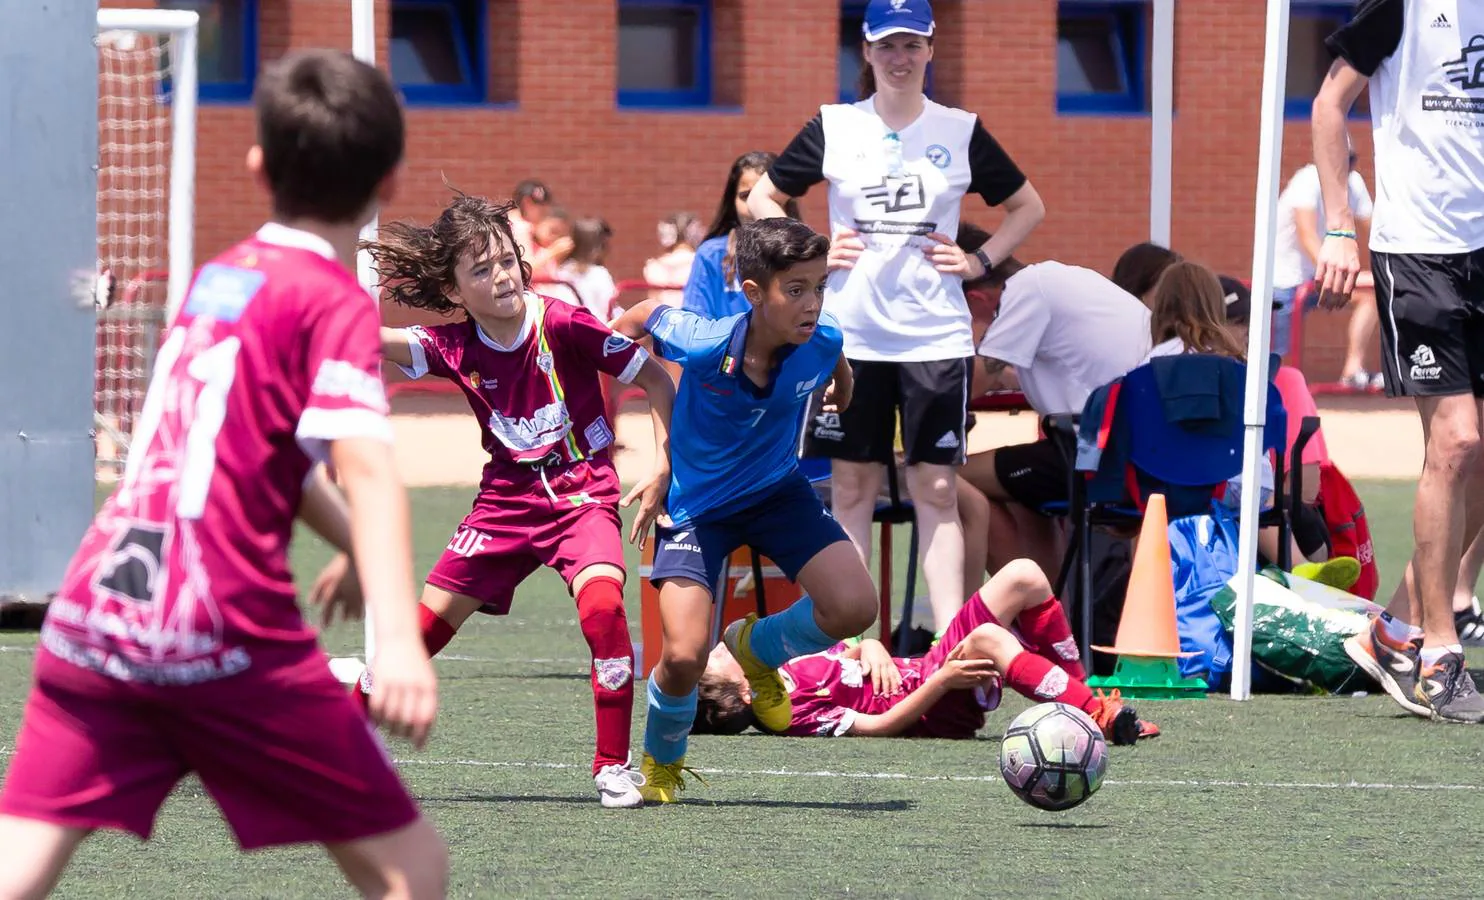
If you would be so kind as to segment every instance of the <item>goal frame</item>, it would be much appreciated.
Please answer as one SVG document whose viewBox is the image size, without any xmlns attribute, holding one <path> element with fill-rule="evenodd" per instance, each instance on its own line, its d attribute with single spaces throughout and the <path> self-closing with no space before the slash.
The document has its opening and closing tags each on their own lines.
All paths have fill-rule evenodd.
<svg viewBox="0 0 1484 900">
<path fill-rule="evenodd" d="M 96 17 L 97 34 L 112 31 L 133 31 L 166 36 L 171 67 L 170 111 L 171 119 L 171 141 L 169 178 L 166 322 L 172 319 L 183 300 L 194 269 L 194 224 L 198 89 L 198 62 L 199 14 L 190 10 L 100 8 Z"/>
</svg>

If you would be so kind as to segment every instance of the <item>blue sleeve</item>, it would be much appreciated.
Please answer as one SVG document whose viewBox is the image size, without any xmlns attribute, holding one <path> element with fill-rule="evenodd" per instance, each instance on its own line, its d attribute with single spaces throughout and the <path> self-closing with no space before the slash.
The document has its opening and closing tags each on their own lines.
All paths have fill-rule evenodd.
<svg viewBox="0 0 1484 900">
<path fill-rule="evenodd" d="M 652 313 L 645 327 L 653 337 L 655 350 L 661 357 L 688 367 L 694 363 L 717 360 L 728 344 L 737 316 L 717 320 L 702 316 L 691 310 L 677 307 L 661 306 Z"/>
<path fill-rule="evenodd" d="M 683 308 L 708 317 L 715 317 L 721 310 L 725 287 L 718 258 L 706 247 L 695 256 L 689 276 L 683 290 L 682 301 Z"/>
<path fill-rule="evenodd" d="M 822 371 L 827 375 L 832 372 L 843 350 L 843 334 L 838 321 L 831 313 L 823 312 L 820 317 L 816 331 L 810 343 L 816 344 Z"/>
</svg>

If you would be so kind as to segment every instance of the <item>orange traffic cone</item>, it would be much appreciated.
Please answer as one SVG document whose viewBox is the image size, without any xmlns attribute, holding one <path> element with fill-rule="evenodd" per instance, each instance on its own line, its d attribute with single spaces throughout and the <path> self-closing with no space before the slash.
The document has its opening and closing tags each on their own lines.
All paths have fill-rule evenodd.
<svg viewBox="0 0 1484 900">
<path fill-rule="evenodd" d="M 1149 498 L 1142 523 L 1140 537 L 1134 556 L 1124 607 L 1113 647 L 1093 647 L 1101 652 L 1117 654 L 1119 658 L 1113 677 L 1088 679 L 1091 686 L 1117 688 L 1128 697 L 1152 699 L 1188 698 L 1194 695 L 1203 696 L 1208 686 L 1201 678 L 1181 678 L 1176 660 L 1199 654 L 1180 650 L 1165 496 L 1155 493 Z"/>
</svg>

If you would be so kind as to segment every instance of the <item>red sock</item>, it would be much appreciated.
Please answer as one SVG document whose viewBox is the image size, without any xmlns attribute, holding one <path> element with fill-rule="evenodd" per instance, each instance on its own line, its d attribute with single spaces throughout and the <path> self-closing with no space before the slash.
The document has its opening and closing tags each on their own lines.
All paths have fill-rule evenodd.
<svg viewBox="0 0 1484 900">
<path fill-rule="evenodd" d="M 420 632 L 429 656 L 434 656 L 448 644 L 456 633 L 455 628 L 426 606 L 419 604 L 418 611 Z M 363 711 L 368 709 L 369 694 L 366 688 L 370 681 L 369 672 L 356 684 L 351 695 Z"/>
<path fill-rule="evenodd" d="M 1065 669 L 1069 675 L 1078 680 L 1085 680 L 1086 675 L 1080 661 L 1079 649 L 1072 635 L 1066 614 L 1057 598 L 1053 596 L 1037 606 L 1022 611 L 1014 622 L 1016 628 L 1032 646 L 1034 651 Z"/>
<path fill-rule="evenodd" d="M 1032 652 L 1022 652 L 1013 658 L 1004 674 L 1004 680 L 1012 689 L 1026 697 L 1039 702 L 1060 702 L 1070 704 L 1093 716 L 1100 705 L 1091 691 L 1082 680 L 1071 676 L 1065 669 Z"/>
<path fill-rule="evenodd" d="M 624 608 L 621 582 L 609 577 L 597 577 L 589 580 L 578 593 L 576 600 L 581 629 L 593 656 L 591 679 L 595 706 L 597 738 L 593 772 L 612 764 L 624 765 L 628 760 L 634 696 L 632 646 Z"/>
</svg>

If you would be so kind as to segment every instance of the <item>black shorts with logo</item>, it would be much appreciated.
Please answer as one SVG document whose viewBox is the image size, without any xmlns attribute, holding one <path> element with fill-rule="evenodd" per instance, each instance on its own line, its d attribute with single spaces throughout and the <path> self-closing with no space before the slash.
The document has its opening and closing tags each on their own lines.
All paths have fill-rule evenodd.
<svg viewBox="0 0 1484 900">
<path fill-rule="evenodd" d="M 1376 252 L 1372 254 L 1372 270 L 1375 282 L 1381 334 L 1383 371 L 1388 396 L 1441 396 L 1461 394 L 1484 396 L 1484 248 L 1464 254 L 1399 254 Z"/>
<path fill-rule="evenodd" d="M 822 410 L 822 392 L 812 398 L 802 440 L 803 455 L 848 461 L 893 464 L 898 410 L 901 414 L 902 443 L 907 465 L 919 463 L 956 466 L 964 462 L 968 414 L 967 405 L 973 357 L 949 360 L 902 362 L 850 360 L 855 382 L 851 405 L 842 413 L 827 413 Z"/>
</svg>

